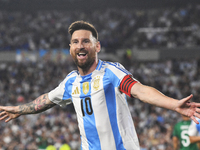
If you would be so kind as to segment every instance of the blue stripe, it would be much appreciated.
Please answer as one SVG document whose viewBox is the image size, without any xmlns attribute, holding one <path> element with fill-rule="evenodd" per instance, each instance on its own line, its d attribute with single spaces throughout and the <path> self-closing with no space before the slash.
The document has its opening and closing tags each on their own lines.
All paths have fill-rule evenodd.
<svg viewBox="0 0 200 150">
<path fill-rule="evenodd" d="M 196 123 L 196 127 L 200 135 L 200 124 L 197 124 Z M 200 119 L 197 121 L 200 123 Z"/>
<path fill-rule="evenodd" d="M 75 82 L 76 76 L 75 76 L 71 78 L 66 81 L 65 86 L 65 91 L 63 95 L 63 99 L 65 100 L 66 99 L 73 98 L 71 96 L 73 84 L 74 80 Z"/>
<path fill-rule="evenodd" d="M 107 107 L 109 115 L 111 125 L 114 136 L 116 148 L 118 150 L 125 150 L 123 143 L 122 138 L 120 134 L 117 121 L 116 102 L 115 86 L 112 85 L 117 85 L 117 82 L 119 82 L 119 79 L 109 70 L 107 70 L 105 75 L 104 76 L 103 81 L 103 85 L 105 93 Z M 112 80 L 113 81 L 108 81 L 108 78 L 111 78 Z M 112 82 L 115 81 L 116 83 L 109 84 Z M 108 77 L 109 76 L 111 77 Z"/>
<path fill-rule="evenodd" d="M 86 109 L 88 109 L 89 112 L 93 111 L 92 110 L 91 106 L 90 108 L 89 100 L 89 98 L 92 104 L 91 97 L 91 74 L 88 76 L 84 76 L 80 86 L 81 92 L 80 98 L 82 99 L 83 109 L 85 116 L 84 115 L 83 120 L 84 128 L 85 132 L 89 147 L 89 150 L 101 150 L 100 140 L 99 137 L 96 126 L 95 118 L 94 113 L 90 114 L 88 114 Z M 87 94 L 85 95 L 83 92 L 83 83 L 85 82 L 89 82 L 89 90 Z M 86 104 L 88 107 L 86 108 Z"/>
</svg>

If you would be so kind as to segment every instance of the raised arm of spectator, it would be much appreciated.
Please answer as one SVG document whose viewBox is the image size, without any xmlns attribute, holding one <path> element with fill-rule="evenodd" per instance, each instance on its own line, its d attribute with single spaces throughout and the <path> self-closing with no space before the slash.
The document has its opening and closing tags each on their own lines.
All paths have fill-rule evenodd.
<svg viewBox="0 0 200 150">
<path fill-rule="evenodd" d="M 146 103 L 148 103 L 156 106 L 161 107 L 168 109 L 173 110 L 181 114 L 189 117 L 197 124 L 199 124 L 195 117 L 200 118 L 200 109 L 197 107 L 200 107 L 200 103 L 190 102 L 190 101 L 193 96 L 192 94 L 189 96 L 180 100 L 174 99 L 163 94 L 159 91 L 152 87 L 144 85 L 140 83 L 136 83 L 132 86 L 131 90 L 131 94 L 132 96 L 137 98 Z"/>
<path fill-rule="evenodd" d="M 43 94 L 33 101 L 29 103 L 17 106 L 0 106 L 0 112 L 1 110 L 0 116 L 0 120 L 5 120 L 5 122 L 8 122 L 13 119 L 17 118 L 22 115 L 30 114 L 34 114 L 42 112 L 50 108 L 51 108 L 56 105 L 57 104 L 55 104 L 49 100 L 48 95 L 49 94 Z"/>
</svg>

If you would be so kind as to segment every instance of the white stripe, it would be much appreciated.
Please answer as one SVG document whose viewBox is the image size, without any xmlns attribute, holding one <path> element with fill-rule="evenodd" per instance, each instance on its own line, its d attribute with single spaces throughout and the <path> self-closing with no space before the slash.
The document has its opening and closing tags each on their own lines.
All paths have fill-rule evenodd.
<svg viewBox="0 0 200 150">
<path fill-rule="evenodd" d="M 103 76 L 102 74 L 99 84 L 99 90 L 96 91 L 94 87 L 93 89 L 94 83 L 95 82 L 92 82 L 91 91 L 92 89 L 91 93 L 93 93 L 91 96 L 92 101 L 92 105 L 94 113 L 96 124 L 97 131 L 99 136 L 101 147 L 102 150 L 108 149 L 108 146 L 110 150 L 115 150 L 116 148 L 115 141 L 112 130 L 111 126 L 108 112 L 106 103 L 104 90 L 103 87 Z M 94 76 L 92 77 L 93 81 L 95 81 Z M 99 97 L 99 95 L 104 95 L 101 97 Z"/>
</svg>

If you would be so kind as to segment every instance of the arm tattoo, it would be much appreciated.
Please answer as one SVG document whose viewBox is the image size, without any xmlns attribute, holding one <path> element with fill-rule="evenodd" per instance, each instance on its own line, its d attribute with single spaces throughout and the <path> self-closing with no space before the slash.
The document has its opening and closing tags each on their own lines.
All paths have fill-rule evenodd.
<svg viewBox="0 0 200 150">
<path fill-rule="evenodd" d="M 34 114 L 42 112 L 56 105 L 57 104 L 52 103 L 48 103 L 46 102 L 50 100 L 47 98 L 47 94 L 43 94 L 45 95 L 42 95 L 33 101 L 29 103 L 22 105 L 19 106 L 19 111 L 20 111 L 19 113 L 23 115 L 24 114 Z"/>
</svg>

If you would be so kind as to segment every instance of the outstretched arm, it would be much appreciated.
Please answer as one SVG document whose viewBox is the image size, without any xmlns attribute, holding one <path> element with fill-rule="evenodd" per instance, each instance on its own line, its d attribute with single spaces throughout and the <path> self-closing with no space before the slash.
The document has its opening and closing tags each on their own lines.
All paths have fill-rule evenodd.
<svg viewBox="0 0 200 150">
<path fill-rule="evenodd" d="M 195 115 L 198 118 L 200 118 L 200 109 L 197 107 L 200 107 L 200 103 L 198 103 L 190 102 L 190 101 L 193 96 L 194 95 L 191 95 L 187 97 L 180 100 L 174 99 L 167 96 L 166 96 L 154 88 L 149 86 L 144 85 L 140 83 L 136 83 L 132 86 L 131 91 L 131 95 L 143 101 L 144 102 L 160 107 L 162 107 L 168 109 L 173 110 L 183 115 L 190 117 L 195 123 L 199 124 L 199 122 L 195 119 Z"/>
<path fill-rule="evenodd" d="M 33 101 L 29 103 L 17 106 L 0 106 L 0 112 L 1 110 L 0 116 L 0 120 L 4 120 L 5 118 L 5 122 L 9 122 L 9 121 L 18 117 L 21 115 L 30 114 L 34 114 L 42 112 L 50 108 L 51 108 L 56 105 L 56 104 L 50 101 L 48 97 L 48 94 L 43 94 Z"/>
</svg>

